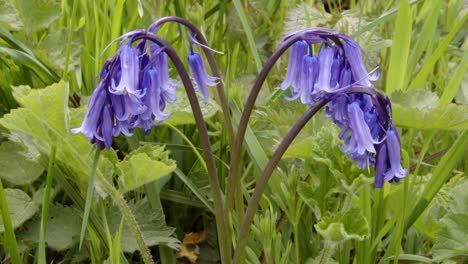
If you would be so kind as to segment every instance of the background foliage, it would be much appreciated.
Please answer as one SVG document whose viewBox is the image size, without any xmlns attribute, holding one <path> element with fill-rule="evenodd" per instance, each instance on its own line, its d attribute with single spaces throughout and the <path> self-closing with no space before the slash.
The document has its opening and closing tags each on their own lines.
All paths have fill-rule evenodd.
<svg viewBox="0 0 468 264">
<path fill-rule="evenodd" d="M 0 208 L 3 216 L 0 220 L 0 259 L 12 263 L 51 262 L 131 263 L 140 261 L 137 244 L 120 212 L 98 180 L 84 244 L 80 247 L 79 238 L 87 186 L 92 165 L 93 147 L 83 135 L 70 135 L 70 129 L 80 126 L 100 68 L 105 60 L 115 52 L 117 45 L 106 46 L 121 34 L 147 26 L 161 16 L 174 15 L 186 18 L 202 29 L 211 47 L 225 53 L 215 57 L 221 69 L 235 122 L 239 119 L 245 98 L 263 64 L 288 32 L 305 27 L 330 27 L 355 37 L 367 53 L 368 70 L 378 66 L 382 76 L 374 85 L 392 98 L 394 120 L 400 131 L 404 165 L 410 172 L 402 184 L 373 188 L 373 170 L 362 171 L 341 152 L 336 127 L 321 114 L 309 123 L 285 155 L 269 186 L 254 222 L 247 249 L 250 263 L 383 263 L 403 261 L 423 263 L 466 263 L 468 254 L 467 161 L 465 154 L 468 147 L 468 85 L 467 2 L 462 0 L 294 1 L 270 1 L 108 0 L 104 1 L 0 0 L 0 184 Z M 148 136 L 137 130 L 132 138 L 115 138 L 112 150 L 103 152 L 97 171 L 98 175 L 112 182 L 127 202 L 155 259 L 164 263 L 187 262 L 210 263 L 219 261 L 212 205 L 204 161 L 200 159 L 198 135 L 186 100 L 181 92 L 179 102 L 171 107 L 174 114 L 168 122 L 154 128 Z M 256 179 L 278 143 L 306 109 L 300 104 L 283 100 L 277 86 L 284 79 L 287 57 L 273 69 L 260 95 L 246 137 L 242 168 L 243 195 L 248 201 Z M 229 165 L 229 149 L 218 104 L 213 100 L 203 107 L 223 188 Z M 188 31 L 174 25 L 165 25 L 160 32 L 185 59 L 188 51 Z M 46 247 L 45 256 L 41 256 L 41 245 Z M 231 222 L 232 229 L 237 231 L 238 223 Z"/>
</svg>

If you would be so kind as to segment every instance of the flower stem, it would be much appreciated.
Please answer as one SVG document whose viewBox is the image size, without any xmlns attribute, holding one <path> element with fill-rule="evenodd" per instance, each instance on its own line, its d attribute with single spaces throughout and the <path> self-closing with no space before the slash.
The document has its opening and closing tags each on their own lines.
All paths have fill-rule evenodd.
<svg viewBox="0 0 468 264">
<path fill-rule="evenodd" d="M 300 256 L 299 233 L 299 224 L 297 220 L 295 224 L 294 222 L 294 236 L 295 252 L 295 256 L 296 264 L 300 264 Z"/>
<path fill-rule="evenodd" d="M 170 22 L 174 22 L 182 25 L 188 28 L 194 35 L 196 39 L 199 43 L 203 45 L 202 48 L 206 57 L 211 70 L 212 74 L 220 80 L 217 85 L 218 100 L 219 100 L 222 110 L 228 137 L 229 144 L 232 146 L 234 141 L 234 130 L 232 124 L 230 113 L 230 109 L 228 105 L 228 101 L 225 93 L 225 89 L 224 84 L 222 80 L 220 71 L 218 67 L 212 51 L 205 47 L 209 47 L 209 45 L 203 34 L 201 32 L 195 25 L 188 21 L 180 17 L 174 16 L 167 16 L 169 17 L 164 17 L 155 21 L 153 25 L 157 27 L 165 23 Z"/>
<path fill-rule="evenodd" d="M 259 204 L 261 197 L 274 170 L 289 146 L 298 134 L 311 118 L 324 106 L 333 98 L 331 97 L 326 97 L 319 101 L 306 111 L 306 113 L 301 117 L 287 134 L 273 154 L 258 180 L 256 186 L 249 203 L 238 234 L 236 251 L 234 253 L 234 263 L 243 263 L 244 253 L 250 227 Z M 378 97 L 379 95 L 376 91 L 370 88 L 362 87 L 353 87 L 345 93 L 364 93 Z"/>
<path fill-rule="evenodd" d="M 281 158 L 287 149 L 299 132 L 306 124 L 328 101 L 324 99 L 320 101 L 315 105 L 307 110 L 306 112 L 297 122 L 282 141 L 269 161 L 258 180 L 245 214 L 237 239 L 237 246 L 234 255 L 234 263 L 241 263 L 244 258 L 245 246 L 247 241 L 249 229 L 259 204 L 261 197 L 269 179 Z"/>
<path fill-rule="evenodd" d="M 293 36 L 283 43 L 273 54 L 267 62 L 257 78 L 248 98 L 240 120 L 236 136 L 232 146 L 230 166 L 230 172 L 228 178 L 228 182 L 226 190 L 226 208 L 232 208 L 236 197 L 238 199 L 242 198 L 242 195 L 235 195 L 236 192 L 242 192 L 240 174 L 240 158 L 242 150 L 241 148 L 243 143 L 249 119 L 261 88 L 268 74 L 276 62 L 289 47 L 302 37 L 299 33 Z M 243 204 L 243 201 L 237 201 L 236 204 Z M 238 219 L 240 223 L 242 219 Z"/>
<path fill-rule="evenodd" d="M 130 228 L 130 229 L 134 236 L 139 247 L 144 263 L 148 264 L 150 263 L 154 263 L 149 249 L 146 245 L 144 241 L 143 235 L 140 230 L 137 222 L 131 210 L 126 202 L 122 196 L 114 186 L 106 180 L 102 174 L 98 174 L 99 181 L 103 187 L 107 194 L 109 194 L 117 205 Z"/>
<path fill-rule="evenodd" d="M 198 129 L 201 144 L 203 149 L 203 153 L 205 158 L 208 171 L 208 177 L 213 197 L 217 230 L 218 234 L 218 241 L 222 263 L 226 264 L 230 263 L 231 249 L 227 244 L 230 240 L 227 224 L 228 220 L 227 215 L 223 207 L 222 196 L 218 177 L 214 157 L 212 151 L 208 133 L 198 100 L 189 75 L 184 66 L 181 60 L 173 48 L 164 39 L 152 34 L 142 34 L 132 40 L 135 41 L 143 39 L 152 41 L 162 47 L 173 63 L 181 79 L 186 91 Z"/>
</svg>

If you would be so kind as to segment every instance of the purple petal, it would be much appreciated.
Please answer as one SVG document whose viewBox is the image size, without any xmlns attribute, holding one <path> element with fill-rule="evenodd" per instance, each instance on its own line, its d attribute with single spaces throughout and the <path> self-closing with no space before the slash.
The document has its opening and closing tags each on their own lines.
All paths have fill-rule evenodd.
<svg viewBox="0 0 468 264">
<path fill-rule="evenodd" d="M 218 78 L 210 76 L 207 74 L 202 58 L 199 53 L 195 52 L 190 52 L 188 56 L 188 61 L 194 77 L 196 84 L 196 89 L 200 91 L 203 95 L 205 104 L 207 103 L 209 98 L 207 86 L 213 86 L 217 84 Z"/>
<path fill-rule="evenodd" d="M 399 178 L 403 178 L 407 174 L 406 170 L 402 168 L 400 161 L 401 157 L 400 143 L 399 140 L 398 135 L 395 130 L 392 128 L 387 131 L 387 138 L 386 142 L 388 150 L 388 156 L 390 168 L 385 174 L 385 180 L 389 181 L 395 177 Z"/>
<path fill-rule="evenodd" d="M 86 136 L 87 138 L 92 139 L 96 133 L 99 123 L 100 119 L 100 115 L 104 106 L 104 105 L 107 100 L 107 94 L 106 90 L 102 87 L 103 83 L 100 83 L 93 93 L 89 102 L 89 105 L 84 119 L 81 127 L 70 130 L 74 134 L 75 134 L 80 132 Z"/>
<path fill-rule="evenodd" d="M 351 68 L 352 74 L 353 74 L 353 78 L 358 85 L 362 85 L 368 87 L 373 87 L 369 80 L 369 75 L 362 59 L 362 56 L 359 45 L 356 42 L 349 40 L 343 42 L 343 46 L 346 58 Z"/>
<path fill-rule="evenodd" d="M 317 57 L 308 55 L 303 57 L 303 69 L 302 73 L 300 77 L 301 101 L 304 104 L 309 104 L 313 103 L 312 96 L 314 89 L 315 83 L 319 74 L 320 68 L 319 62 Z"/>
<path fill-rule="evenodd" d="M 336 87 L 332 87 L 330 86 L 332 74 L 332 67 L 334 60 L 334 56 L 335 52 L 334 48 L 329 47 L 325 47 L 320 50 L 318 55 L 318 59 L 320 64 L 320 70 L 314 93 L 324 92 L 329 93 L 333 91 Z"/>
<path fill-rule="evenodd" d="M 139 66 L 139 62 L 137 52 L 135 48 L 128 43 L 120 48 L 120 68 L 121 76 L 117 86 L 116 87 L 114 83 L 111 87 L 110 92 L 114 94 L 119 95 L 126 93 L 129 93 L 138 96 L 142 96 L 138 91 L 138 84 Z"/>
<path fill-rule="evenodd" d="M 384 183 L 384 175 L 385 173 L 388 169 L 387 152 L 387 148 L 386 144 L 381 144 L 378 148 L 376 165 L 375 170 L 375 176 L 374 183 L 377 188 L 379 188 L 383 187 Z"/>
<path fill-rule="evenodd" d="M 354 103 L 348 104 L 348 113 L 350 122 L 350 126 L 352 130 L 352 134 L 351 138 L 353 147 L 353 151 L 358 152 L 356 153 L 362 154 L 366 151 L 371 153 L 375 153 L 374 143 L 375 144 L 379 143 L 373 139 L 368 126 L 365 121 L 363 112 L 357 102 L 352 102 Z"/>
<path fill-rule="evenodd" d="M 291 48 L 291 52 L 288 64 L 286 76 L 285 80 L 280 86 L 281 89 L 284 90 L 288 88 L 289 86 L 293 86 L 293 88 L 296 92 L 296 90 L 300 84 L 297 80 L 298 80 L 301 73 L 301 67 L 303 63 L 303 59 L 305 55 L 307 55 L 308 46 L 307 42 L 303 40 L 299 40 L 293 44 Z"/>
</svg>

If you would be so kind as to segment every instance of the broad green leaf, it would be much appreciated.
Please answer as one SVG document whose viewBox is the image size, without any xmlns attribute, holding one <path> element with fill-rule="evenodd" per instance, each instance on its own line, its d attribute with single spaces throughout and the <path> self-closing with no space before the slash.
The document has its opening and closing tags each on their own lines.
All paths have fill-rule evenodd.
<svg viewBox="0 0 468 264">
<path fill-rule="evenodd" d="M 14 97 L 22 107 L 14 110 L 7 114 L 0 120 L 0 124 L 7 128 L 10 132 L 9 136 L 12 141 L 20 142 L 31 151 L 40 152 L 44 157 L 46 163 L 50 154 L 51 144 L 57 145 L 56 163 L 65 173 L 68 177 L 72 178 L 76 185 L 84 192 L 86 188 L 92 162 L 90 154 L 93 147 L 83 135 L 74 135 L 70 134 L 68 99 L 68 86 L 66 82 L 61 82 L 42 89 L 38 89 L 32 90 L 26 86 L 14 87 Z M 101 160 L 102 165 L 97 173 L 104 173 L 107 178 L 112 171 L 103 168 L 109 168 L 107 160 L 111 160 L 112 154 L 105 154 L 111 151 L 104 151 Z M 76 114 L 70 116 L 76 119 L 71 121 L 72 124 L 79 124 L 82 120 L 83 116 Z M 98 184 L 98 193 L 103 194 Z"/>
<path fill-rule="evenodd" d="M 158 158 L 151 157 L 145 153 L 137 153 L 129 156 L 129 157 L 117 164 L 117 168 L 120 170 L 119 185 L 120 186 L 119 190 L 122 192 L 126 192 L 137 188 L 143 185 L 158 179 L 170 173 L 176 169 L 176 165 L 175 162 L 165 162 L 158 160 Z"/>
<path fill-rule="evenodd" d="M 457 213 L 461 213 L 468 214 L 468 191 L 467 193 L 468 187 L 468 181 L 465 180 L 463 183 L 459 184 L 454 188 L 451 191 L 453 202 L 450 208 L 452 212 Z"/>
<path fill-rule="evenodd" d="M 327 240 L 337 243 L 347 240 L 352 239 L 363 240 L 369 233 L 369 229 L 368 224 L 365 218 L 362 214 L 359 208 L 353 208 L 349 210 L 344 212 L 340 212 L 336 214 L 332 217 L 325 217 L 318 223 L 314 225 L 318 233 L 323 236 Z"/>
<path fill-rule="evenodd" d="M 163 209 L 153 209 L 146 198 L 145 198 L 136 202 L 130 202 L 129 205 L 131 210 L 134 214 L 147 246 L 164 245 L 176 250 L 179 246 L 179 242 L 173 235 L 175 229 L 165 225 Z M 138 250 L 138 245 L 127 223 L 125 223 L 121 235 L 121 249 L 125 252 L 132 253 Z M 119 208 L 111 208 L 108 212 L 107 220 L 110 222 L 108 223 L 111 234 L 115 234 L 120 224 L 121 214 Z"/>
<path fill-rule="evenodd" d="M 415 223 L 414 225 L 417 229 L 420 232 L 427 237 L 431 239 L 435 239 L 436 232 L 440 227 L 440 221 L 445 214 L 446 216 L 448 207 L 445 201 L 441 199 L 441 198 L 438 194 L 432 202 L 430 206 Z M 394 204 L 392 197 L 388 197 L 392 202 L 390 205 Z"/>
<path fill-rule="evenodd" d="M 20 5 L 19 9 L 21 9 L 22 19 L 25 25 L 25 27 L 29 32 L 49 27 L 53 22 L 59 18 L 61 14 L 60 5 L 58 2 L 50 0 L 37 1 L 35 0 L 22 0 L 18 1 Z"/>
<path fill-rule="evenodd" d="M 396 125 L 402 127 L 422 129 L 434 129 L 455 130 L 468 129 L 468 106 L 464 105 L 449 104 L 438 106 L 439 99 L 434 93 L 424 90 L 419 90 L 417 91 L 411 90 L 406 92 L 399 92 L 392 94 L 393 119 Z"/>
<path fill-rule="evenodd" d="M 333 177 L 340 181 L 346 186 L 354 184 L 358 187 L 355 181 L 364 171 L 359 169 L 354 162 L 339 148 L 342 143 L 338 136 L 338 127 L 328 121 L 317 131 L 311 136 L 307 137 L 290 146 L 283 157 L 284 159 L 295 158 L 300 158 L 305 159 L 306 163 L 316 169 L 316 167 L 320 166 L 329 171 L 329 177 Z M 323 171 L 321 171 L 319 176 L 324 178 Z M 359 182 L 366 184 L 364 180 Z"/>
<path fill-rule="evenodd" d="M 167 123 L 174 125 L 195 124 L 195 120 L 193 116 L 192 109 L 187 96 L 185 92 L 181 87 L 177 94 L 178 100 L 173 104 L 168 104 L 167 107 L 166 112 L 173 112 L 169 119 L 163 122 L 162 124 Z M 202 97 L 199 92 L 197 95 L 204 119 L 208 119 L 214 116 L 221 108 L 215 103 L 213 99 L 209 100 L 208 104 L 204 104 Z"/>
<path fill-rule="evenodd" d="M 38 211 L 38 207 L 36 203 L 23 191 L 19 189 L 6 189 L 4 190 L 13 227 L 16 228 L 20 226 L 29 219 Z M 0 217 L 0 233 L 4 233 L 4 227 L 2 219 Z"/>
<path fill-rule="evenodd" d="M 14 185 L 22 185 L 29 184 L 35 181 L 44 171 L 44 167 L 33 160 L 24 153 L 25 149 L 21 146 L 12 142 L 5 142 L 0 145 L 0 177 L 6 180 L 10 183 Z"/>
<path fill-rule="evenodd" d="M 47 220 L 45 242 L 46 240 L 47 247 L 57 251 L 63 251 L 70 248 L 73 244 L 77 243 L 76 238 L 80 235 L 81 219 L 78 211 L 71 207 L 65 207 L 59 204 L 55 205 L 51 204 L 49 208 L 48 216 Z M 30 241 L 34 243 L 38 243 L 40 226 L 41 221 L 38 217 L 34 222 L 28 225 L 28 229 L 22 234 L 20 236 L 23 240 Z"/>
<path fill-rule="evenodd" d="M 66 28 L 64 28 L 59 31 L 54 31 L 50 33 L 45 37 L 41 43 L 40 49 L 34 53 L 39 59 L 47 64 L 51 68 L 56 72 L 62 72 L 65 66 L 66 60 L 67 45 L 64 44 L 67 43 L 69 36 L 69 30 Z M 75 68 L 79 65 L 80 53 L 80 44 L 72 34 L 73 41 L 72 39 L 69 62 L 68 60 L 69 65 L 68 69 L 70 70 Z"/>
<path fill-rule="evenodd" d="M 468 255 L 468 224 L 468 215 L 465 211 L 465 214 L 450 214 L 445 217 L 441 222 L 442 226 L 437 233 L 435 239 L 434 245 L 432 249 L 435 260 L 442 260 L 462 255 Z"/>
<path fill-rule="evenodd" d="M 18 30 L 22 29 L 23 25 L 23 23 L 20 19 L 18 11 L 8 0 L 0 0 L 0 26 L 2 26 L 9 30 Z"/>
</svg>

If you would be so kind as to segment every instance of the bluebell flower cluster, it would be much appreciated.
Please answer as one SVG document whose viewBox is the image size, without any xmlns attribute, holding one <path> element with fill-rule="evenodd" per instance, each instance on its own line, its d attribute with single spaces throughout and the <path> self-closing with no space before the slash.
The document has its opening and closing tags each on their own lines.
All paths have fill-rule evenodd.
<svg viewBox="0 0 468 264">
<path fill-rule="evenodd" d="M 375 186 L 379 188 L 383 186 L 384 181 L 397 182 L 406 175 L 407 171 L 403 169 L 400 162 L 401 156 L 401 146 L 397 131 L 390 117 L 391 111 L 391 105 L 388 99 L 383 103 L 374 96 L 366 93 L 345 93 L 353 87 L 358 87 L 374 89 L 372 82 L 376 80 L 377 76 L 368 72 L 364 63 L 360 46 L 347 35 L 320 28 L 296 33 L 302 35 L 302 39 L 295 42 L 292 46 L 285 80 L 279 87 L 284 90 L 291 87 L 291 96 L 284 96 L 289 100 L 299 99 L 304 104 L 310 105 L 325 98 L 330 100 L 326 107 L 327 116 L 342 129 L 338 137 L 344 141 L 340 149 L 356 162 L 358 167 L 363 169 L 369 166 L 376 166 Z M 314 53 L 314 47 L 319 50 Z M 291 35 L 284 39 L 288 39 Z"/>
<path fill-rule="evenodd" d="M 112 138 L 122 133 L 127 136 L 131 136 L 134 128 L 142 128 L 148 134 L 154 125 L 160 123 L 169 118 L 170 113 L 164 112 L 167 103 L 174 103 L 177 99 L 175 95 L 179 85 L 170 79 L 168 66 L 167 55 L 157 44 L 141 40 L 135 47 L 132 43 L 132 38 L 145 31 L 135 31 L 122 36 L 127 39 L 121 44 L 115 56 L 107 60 L 99 76 L 99 82 L 90 99 L 87 111 L 81 127 L 72 129 L 72 133 L 82 133 L 101 149 L 111 147 Z"/>
</svg>

